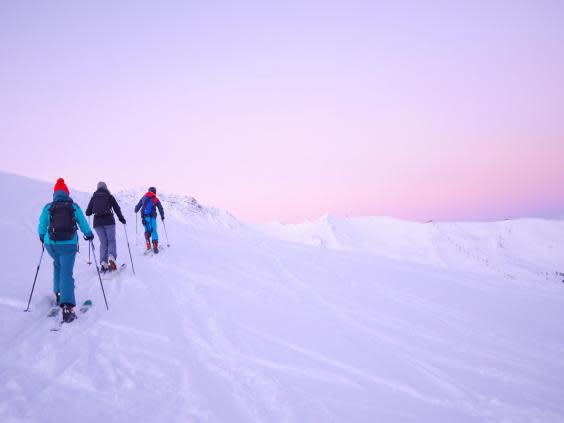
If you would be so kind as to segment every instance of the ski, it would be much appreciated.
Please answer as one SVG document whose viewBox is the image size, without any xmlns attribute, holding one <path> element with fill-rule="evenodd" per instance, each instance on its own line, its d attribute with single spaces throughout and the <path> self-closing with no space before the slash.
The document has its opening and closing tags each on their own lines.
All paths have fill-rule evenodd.
<svg viewBox="0 0 564 423">
<path fill-rule="evenodd" d="M 143 254 L 146 256 L 153 256 L 161 253 L 164 249 L 169 248 L 164 244 L 160 244 L 158 247 L 158 251 L 160 252 L 156 253 L 154 252 L 153 248 L 146 250 L 145 250 Z"/>
<path fill-rule="evenodd" d="M 87 299 L 89 300 L 84 301 L 84 302 L 80 308 L 79 310 L 80 314 L 84 314 L 85 313 L 91 308 L 93 304 L 91 300 Z"/>
<path fill-rule="evenodd" d="M 60 307 L 57 307 L 58 310 L 56 312 L 51 318 L 54 320 L 52 325 L 50 329 L 52 331 L 60 331 L 64 323 L 62 319 L 58 316 L 61 314 Z M 93 305 L 92 301 L 88 299 L 83 302 L 79 309 L 77 315 L 77 319 L 81 315 L 86 313 Z M 54 311 L 54 307 L 50 310 L 49 314 Z"/>
<path fill-rule="evenodd" d="M 123 263 L 117 267 L 116 270 L 108 271 L 101 273 L 102 279 L 105 280 L 110 280 L 114 278 L 120 273 L 127 267 L 127 263 Z"/>
<path fill-rule="evenodd" d="M 49 310 L 47 317 L 52 317 L 56 316 L 59 312 L 60 310 L 60 306 L 54 305 Z"/>
<path fill-rule="evenodd" d="M 60 328 L 61 316 L 61 310 L 60 306 L 56 305 L 52 305 L 47 315 L 48 319 L 50 322 L 50 330 L 55 331 L 59 330 Z"/>
<path fill-rule="evenodd" d="M 51 317 L 52 323 L 51 321 L 50 330 L 53 331 L 59 331 L 61 328 L 63 323 L 62 318 L 62 313 L 60 307 L 58 307 L 59 310 Z"/>
</svg>

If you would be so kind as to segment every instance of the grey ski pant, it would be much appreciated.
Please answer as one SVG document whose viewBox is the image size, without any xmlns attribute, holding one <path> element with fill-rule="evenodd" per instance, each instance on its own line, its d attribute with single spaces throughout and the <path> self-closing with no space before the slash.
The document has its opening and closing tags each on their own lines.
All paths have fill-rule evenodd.
<svg viewBox="0 0 564 423">
<path fill-rule="evenodd" d="M 95 230 L 98 236 L 100 243 L 100 263 L 104 262 L 108 264 L 108 258 L 110 254 L 115 259 L 117 259 L 116 237 L 116 233 L 115 224 L 113 225 L 105 225 L 96 227 Z"/>
</svg>

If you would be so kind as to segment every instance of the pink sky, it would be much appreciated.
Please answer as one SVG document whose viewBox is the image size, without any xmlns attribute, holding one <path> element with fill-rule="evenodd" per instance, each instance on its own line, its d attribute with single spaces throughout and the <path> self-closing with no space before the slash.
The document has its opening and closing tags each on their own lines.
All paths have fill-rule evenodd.
<svg viewBox="0 0 564 423">
<path fill-rule="evenodd" d="M 564 208 L 564 3 L 555 1 L 437 2 L 296 1 L 262 2 L 256 1 L 191 3 L 93 2 L 89 6 L 78 2 L 36 3 L 4 1 L 0 8 L 0 169 L 52 181 L 61 175 L 75 188 L 92 191 L 99 179 L 107 182 L 111 189 L 155 185 L 159 189 L 189 194 L 206 204 L 227 209 L 244 220 L 302 221 L 328 212 L 340 215 L 387 215 L 411 219 L 486 219 L 525 216 L 563 216 Z"/>
</svg>

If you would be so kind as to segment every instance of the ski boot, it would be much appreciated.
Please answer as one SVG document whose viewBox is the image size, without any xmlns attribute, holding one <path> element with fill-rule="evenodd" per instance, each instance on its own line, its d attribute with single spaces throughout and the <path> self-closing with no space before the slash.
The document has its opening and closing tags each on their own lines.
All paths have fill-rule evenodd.
<svg viewBox="0 0 564 423">
<path fill-rule="evenodd" d="M 159 253 L 158 244 L 158 240 L 153 240 L 153 251 L 155 254 Z"/>
<path fill-rule="evenodd" d="M 146 242 L 146 250 L 149 251 L 151 250 L 151 246 L 150 237 L 151 233 L 149 232 L 145 232 L 144 234 Z"/>
<path fill-rule="evenodd" d="M 71 304 L 64 304 L 60 307 L 62 307 L 63 321 L 65 323 L 69 323 L 75 320 L 76 319 L 76 315 L 74 311 L 74 306 Z"/>
<path fill-rule="evenodd" d="M 115 258 L 111 255 L 109 257 L 109 270 L 112 271 L 116 270 L 117 268 L 117 266 L 115 262 Z"/>
<path fill-rule="evenodd" d="M 101 273 L 105 273 L 109 271 L 110 268 L 109 267 L 107 262 L 103 261 L 102 263 L 101 261 L 100 271 Z"/>
</svg>

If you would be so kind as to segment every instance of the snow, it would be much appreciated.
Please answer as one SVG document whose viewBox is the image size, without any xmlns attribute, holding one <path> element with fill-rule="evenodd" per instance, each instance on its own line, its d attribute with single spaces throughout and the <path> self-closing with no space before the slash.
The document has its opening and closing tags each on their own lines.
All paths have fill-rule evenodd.
<svg viewBox="0 0 564 423">
<path fill-rule="evenodd" d="M 170 246 L 156 256 L 144 256 L 141 229 L 136 236 L 133 206 L 143 192 L 130 191 L 116 194 L 124 210 L 136 275 L 128 268 L 104 284 L 110 309 L 106 311 L 94 266 L 88 266 L 88 245 L 82 241 L 75 268 L 78 300 L 92 299 L 95 307 L 59 332 L 51 332 L 45 316 L 49 307 L 52 272 L 51 260 L 44 256 L 29 314 L 24 312 L 41 250 L 35 227 L 42 206 L 51 200 L 52 184 L 0 172 L 0 195 L 8 200 L 0 213 L 0 227 L 4 236 L 0 302 L 0 422 L 57 422 L 67 418 L 82 422 L 440 422 L 564 422 L 564 285 L 558 273 L 564 271 L 564 221 L 531 219 L 486 223 L 416 223 L 376 217 L 346 219 L 329 216 L 301 225 L 248 225 L 228 213 L 201 205 L 190 197 L 162 193 Z M 122 224 L 118 228 L 118 262 L 130 262 Z M 84 209 L 90 195 L 71 191 L 73 197 Z M 162 244 L 167 242 L 162 226 L 158 227 Z"/>
</svg>

